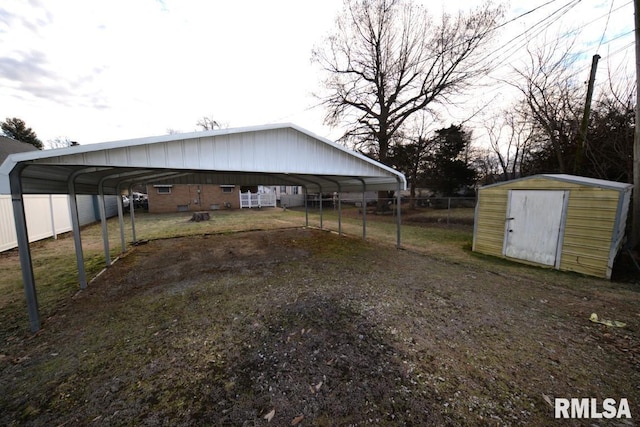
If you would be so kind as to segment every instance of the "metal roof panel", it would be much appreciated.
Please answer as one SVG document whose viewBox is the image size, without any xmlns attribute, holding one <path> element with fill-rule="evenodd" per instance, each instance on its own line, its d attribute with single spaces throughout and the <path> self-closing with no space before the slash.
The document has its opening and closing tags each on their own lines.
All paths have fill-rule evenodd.
<svg viewBox="0 0 640 427">
<path fill-rule="evenodd" d="M 10 155 L 0 167 L 0 194 L 10 194 L 8 176 L 17 164 L 25 165 L 21 174 L 24 194 L 46 192 L 64 194 L 68 192 L 68 179 L 79 169 L 90 167 L 75 180 L 82 184 L 78 189 L 79 193 L 97 194 L 102 179 L 106 194 L 114 193 L 120 182 L 149 182 L 161 170 L 168 170 L 176 173 L 164 179 L 179 183 L 199 182 L 203 179 L 218 184 L 260 185 L 279 184 L 314 186 L 325 191 L 356 191 L 365 187 L 369 190 L 396 190 L 399 183 L 403 191 L 406 187 L 406 179 L 400 172 L 292 124 L 280 124 L 158 136 Z M 147 171 L 137 174 L 131 174 L 136 170 Z"/>
</svg>

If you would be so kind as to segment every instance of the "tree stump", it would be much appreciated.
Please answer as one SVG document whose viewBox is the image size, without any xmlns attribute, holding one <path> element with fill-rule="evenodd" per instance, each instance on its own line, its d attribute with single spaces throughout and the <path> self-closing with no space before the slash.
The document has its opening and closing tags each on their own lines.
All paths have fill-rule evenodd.
<svg viewBox="0 0 640 427">
<path fill-rule="evenodd" d="M 207 211 L 203 212 L 195 212 L 192 216 L 190 220 L 191 221 L 199 222 L 205 220 L 209 220 L 210 218 L 209 212 L 205 212 Z"/>
</svg>

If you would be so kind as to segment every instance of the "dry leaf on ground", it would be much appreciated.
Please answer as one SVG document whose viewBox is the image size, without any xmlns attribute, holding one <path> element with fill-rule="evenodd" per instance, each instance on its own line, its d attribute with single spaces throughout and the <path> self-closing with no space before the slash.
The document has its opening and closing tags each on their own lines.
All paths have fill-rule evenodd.
<svg viewBox="0 0 640 427">
<path fill-rule="evenodd" d="M 271 421 L 275 414 L 275 408 L 273 409 L 262 418 L 266 419 L 269 423 Z"/>
</svg>

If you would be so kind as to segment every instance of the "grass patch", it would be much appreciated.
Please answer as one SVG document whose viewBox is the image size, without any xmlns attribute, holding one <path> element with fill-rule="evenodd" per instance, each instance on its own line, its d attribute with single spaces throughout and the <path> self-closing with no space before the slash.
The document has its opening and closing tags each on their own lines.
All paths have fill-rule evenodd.
<svg viewBox="0 0 640 427">
<path fill-rule="evenodd" d="M 640 381 L 640 294 L 634 286 L 521 265 L 468 252 L 472 229 L 464 224 L 410 223 L 402 226 L 403 251 L 395 248 L 396 227 L 391 217 L 370 217 L 364 242 L 360 218 L 346 214 L 342 224 L 345 236 L 303 227 L 306 214 L 296 210 L 264 209 L 260 211 L 215 211 L 210 222 L 190 223 L 188 214 L 137 216 L 137 238 L 148 242 L 130 249 L 82 292 L 78 292 L 72 238 L 65 237 L 32 245 L 40 301 L 45 313 L 42 332 L 29 335 L 15 252 L 1 255 L 0 267 L 9 273 L 1 282 L 2 350 L 0 356 L 0 425 L 268 425 L 263 417 L 275 409 L 272 425 L 287 425 L 303 416 L 303 425 L 552 425 L 553 413 L 543 397 L 628 397 L 633 415 L 640 411 L 637 385 Z M 81 230 L 89 275 L 94 275 L 105 266 L 99 225 Z M 608 328 L 588 321 L 591 312 L 629 324 L 623 329 Z M 119 255 L 119 232 L 116 221 L 108 221 L 112 257 Z M 337 231 L 336 213 L 324 212 L 323 227 Z M 319 226 L 318 212 L 310 212 L 310 226 Z M 124 225 L 130 242 L 130 223 Z"/>
</svg>

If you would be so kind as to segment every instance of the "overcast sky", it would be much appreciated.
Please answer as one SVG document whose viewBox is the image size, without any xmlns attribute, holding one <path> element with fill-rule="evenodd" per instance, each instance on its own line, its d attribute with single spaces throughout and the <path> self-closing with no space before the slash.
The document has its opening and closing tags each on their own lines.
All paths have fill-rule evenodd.
<svg viewBox="0 0 640 427">
<path fill-rule="evenodd" d="M 317 101 L 310 95 L 319 89 L 319 76 L 310 61 L 311 49 L 329 33 L 343 0 L 243 0 L 221 1 L 168 0 L 50 1 L 3 0 L 0 4 L 0 119 L 19 117 L 32 127 L 42 141 L 64 137 L 84 144 L 165 134 L 168 129 L 185 132 L 195 131 L 198 118 L 209 116 L 232 127 L 284 122 L 293 122 L 320 135 L 335 138 L 341 131 L 322 126 L 323 110 L 313 107 Z M 581 28 L 586 64 L 594 53 L 602 55 L 600 74 L 612 61 L 633 64 L 633 2 L 624 0 L 580 0 L 554 24 L 564 29 Z M 505 27 L 496 43 L 499 47 L 563 6 L 577 1 L 568 0 L 512 0 L 505 21 L 541 6 L 534 12 Z M 430 11 L 445 6 L 450 13 L 479 2 L 475 0 L 448 0 L 440 2 L 424 1 Z M 471 105 L 452 113 L 451 122 L 457 121 L 477 107 Z M 495 60 L 515 59 L 515 52 Z M 501 93 L 496 89 L 489 97 Z"/>
</svg>

